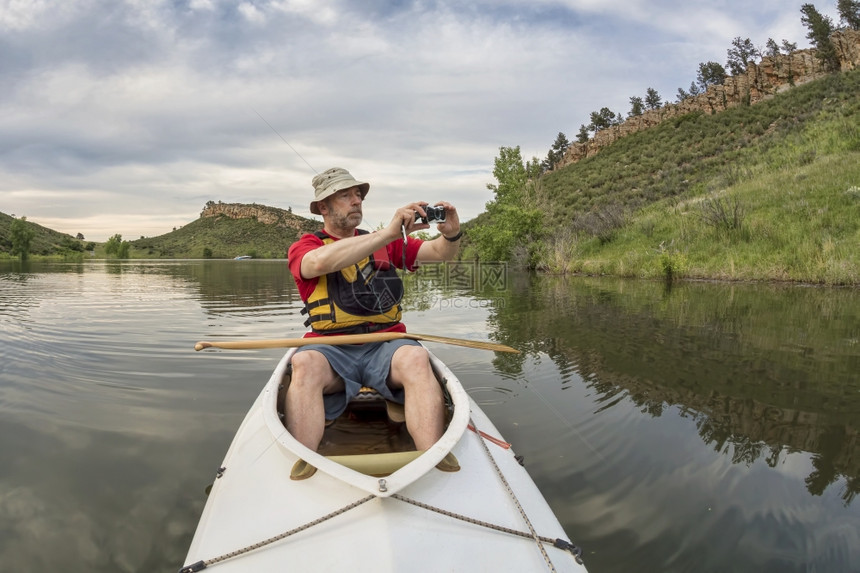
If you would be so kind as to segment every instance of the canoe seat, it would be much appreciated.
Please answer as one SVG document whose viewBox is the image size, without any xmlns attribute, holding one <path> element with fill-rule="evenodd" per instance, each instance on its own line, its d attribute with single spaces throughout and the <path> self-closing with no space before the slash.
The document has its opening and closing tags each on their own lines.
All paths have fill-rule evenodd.
<svg viewBox="0 0 860 573">
<path fill-rule="evenodd" d="M 325 456 L 330 460 L 363 474 L 375 477 L 385 477 L 398 470 L 420 456 L 424 451 L 410 451 L 406 452 L 397 452 Z M 291 480 L 301 480 L 309 478 L 316 472 L 316 468 L 312 466 L 305 461 L 300 459 L 293 465 L 290 475 Z"/>
<path fill-rule="evenodd" d="M 399 452 L 364 454 L 345 455 L 327 456 L 327 458 L 337 463 L 345 466 L 357 472 L 376 477 L 383 477 L 393 473 L 417 458 L 425 452 L 421 451 L 410 451 L 408 452 Z"/>
<path fill-rule="evenodd" d="M 418 458 L 425 451 L 410 451 L 385 453 L 325 456 L 330 460 L 363 474 L 375 477 L 386 477 Z M 300 459 L 293 466 L 290 477 L 293 480 L 302 480 L 311 477 L 316 471 L 315 467 Z M 460 468 L 458 460 L 450 451 L 443 460 L 436 466 L 439 470 L 447 472 L 457 472 Z"/>
<path fill-rule="evenodd" d="M 359 406 L 363 403 L 375 403 L 379 401 L 385 401 L 386 413 L 390 421 L 396 423 L 401 423 L 405 422 L 405 412 L 403 404 L 384 399 L 375 389 L 363 386 L 355 397 L 351 401 L 351 405 Z"/>
</svg>

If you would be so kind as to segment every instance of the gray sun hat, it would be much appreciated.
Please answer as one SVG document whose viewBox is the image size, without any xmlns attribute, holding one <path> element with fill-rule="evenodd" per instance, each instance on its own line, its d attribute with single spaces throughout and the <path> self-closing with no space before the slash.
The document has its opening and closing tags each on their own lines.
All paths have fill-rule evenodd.
<svg viewBox="0 0 860 573">
<path fill-rule="evenodd" d="M 369 190 L 369 183 L 361 182 L 357 181 L 348 171 L 342 168 L 335 167 L 327 170 L 313 178 L 312 183 L 315 190 L 315 198 L 310 204 L 310 211 L 314 214 L 321 214 L 318 207 L 318 202 L 328 197 L 341 190 L 356 186 L 360 188 L 362 198 L 363 200 Z"/>
</svg>

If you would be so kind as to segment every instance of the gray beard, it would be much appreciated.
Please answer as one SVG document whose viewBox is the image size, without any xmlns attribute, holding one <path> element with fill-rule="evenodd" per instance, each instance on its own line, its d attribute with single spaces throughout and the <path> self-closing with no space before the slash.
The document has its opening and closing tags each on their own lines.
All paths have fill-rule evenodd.
<svg viewBox="0 0 860 573">
<path fill-rule="evenodd" d="M 350 219 L 351 213 L 346 215 L 332 215 L 330 222 L 333 230 L 343 231 L 342 235 L 347 235 L 355 230 L 361 223 L 363 216 L 359 218 L 357 223 L 353 224 Z"/>
</svg>

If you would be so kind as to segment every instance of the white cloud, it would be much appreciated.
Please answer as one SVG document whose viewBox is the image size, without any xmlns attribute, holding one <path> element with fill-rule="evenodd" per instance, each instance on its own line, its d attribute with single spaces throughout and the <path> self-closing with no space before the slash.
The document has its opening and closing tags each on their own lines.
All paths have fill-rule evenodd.
<svg viewBox="0 0 860 573">
<path fill-rule="evenodd" d="M 196 215 L 207 200 L 248 201 L 306 211 L 313 171 L 339 164 L 372 181 L 374 193 L 366 206 L 367 219 L 387 220 L 397 201 L 455 199 L 465 218 L 477 216 L 491 195 L 486 187 L 499 146 L 521 146 L 524 157 L 543 157 L 560 130 L 572 138 L 593 110 L 606 106 L 625 113 L 630 98 L 653 86 L 667 100 L 693 80 L 699 61 L 723 61 L 733 36 L 749 37 L 762 46 L 769 36 L 804 44 L 799 11 L 771 0 L 753 5 L 737 0 L 722 3 L 569 1 L 446 3 L 366 1 L 318 3 L 310 0 L 153 2 L 146 0 L 82 0 L 57 4 L 6 0 L 0 9 L 0 29 L 6 30 L 0 77 L 7 88 L 0 96 L 0 209 L 64 231 L 103 240 L 116 233 L 132 237 L 170 232 L 179 216 Z M 266 121 L 290 144 L 284 145 Z"/>
<path fill-rule="evenodd" d="M 242 2 L 238 7 L 238 11 L 245 19 L 254 24 L 263 24 L 266 20 L 265 16 L 254 4 L 247 2 Z"/>
</svg>

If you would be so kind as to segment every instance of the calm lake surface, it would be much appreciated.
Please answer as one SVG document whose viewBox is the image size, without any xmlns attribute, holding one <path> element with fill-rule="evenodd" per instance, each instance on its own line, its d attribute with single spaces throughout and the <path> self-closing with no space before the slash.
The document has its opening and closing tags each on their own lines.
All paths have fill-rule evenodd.
<svg viewBox="0 0 860 573">
<path fill-rule="evenodd" d="M 860 290 L 744 284 L 688 283 L 668 288 L 661 283 L 602 279 L 538 277 L 510 272 L 502 266 L 463 266 L 425 268 L 409 282 L 405 321 L 413 332 L 504 342 L 524 351 L 518 356 L 452 346 L 428 345 L 457 375 L 514 447 L 574 542 L 582 547 L 591 572 L 669 571 L 844 572 L 860 570 L 860 336 Z M 283 351 L 193 351 L 195 341 L 297 337 L 304 333 L 298 296 L 284 261 L 97 261 L 78 264 L 0 264 L 0 572 L 175 572 L 181 564 L 205 501 L 205 492 L 236 430 Z"/>
</svg>

